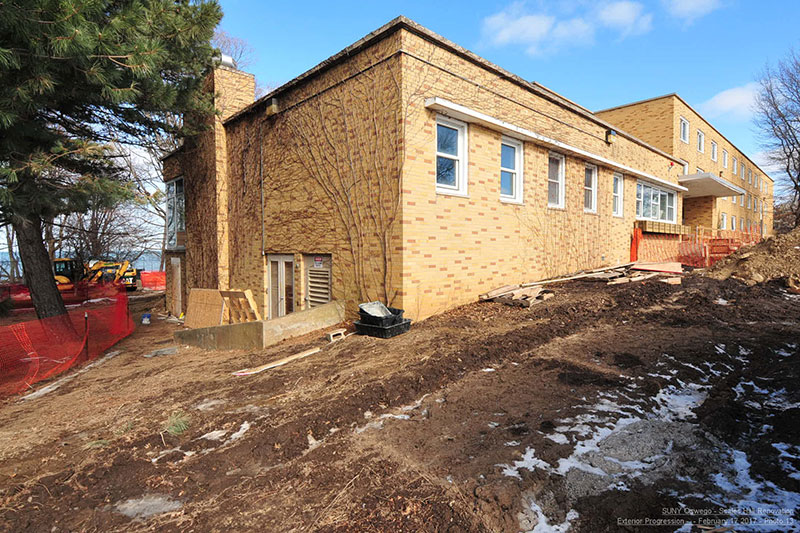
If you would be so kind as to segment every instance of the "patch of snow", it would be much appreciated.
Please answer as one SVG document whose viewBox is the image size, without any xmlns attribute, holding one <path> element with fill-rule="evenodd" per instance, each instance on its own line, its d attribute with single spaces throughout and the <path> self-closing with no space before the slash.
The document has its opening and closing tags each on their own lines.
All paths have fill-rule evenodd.
<svg viewBox="0 0 800 533">
<path fill-rule="evenodd" d="M 497 370 L 494 368 L 488 367 L 490 368 L 486 368 L 482 369 L 482 372 L 494 372 Z"/>
<path fill-rule="evenodd" d="M 244 421 L 240 426 L 240 427 L 235 433 L 231 434 L 225 442 L 224 445 L 225 446 L 239 439 L 250 429 L 251 425 L 248 421 Z"/>
<path fill-rule="evenodd" d="M 522 443 L 519 441 L 513 440 L 504 443 L 504 446 L 511 447 L 515 447 L 520 445 Z"/>
<path fill-rule="evenodd" d="M 563 523 L 559 524 L 551 524 L 539 505 L 532 501 L 530 503 L 531 509 L 536 515 L 537 519 L 537 523 L 533 530 L 531 530 L 527 533 L 566 533 L 570 528 L 572 521 L 577 519 L 579 516 L 578 512 L 572 509 L 568 512 Z"/>
<path fill-rule="evenodd" d="M 720 297 L 714 301 L 715 304 L 725 306 L 729 305 L 729 302 L 726 300 Z"/>
<path fill-rule="evenodd" d="M 224 437 L 228 430 L 215 430 L 198 437 L 197 441 L 201 439 L 207 440 L 218 441 Z"/>
<path fill-rule="evenodd" d="M 570 441 L 569 440 L 566 435 L 565 435 L 561 433 L 553 433 L 555 434 L 546 435 L 546 439 L 547 438 L 559 444 L 566 444 Z"/>
<path fill-rule="evenodd" d="M 527 447 L 521 459 L 522 460 L 514 461 L 512 465 L 504 464 L 498 464 L 494 466 L 503 468 L 503 473 L 504 475 L 521 479 L 518 471 L 523 468 L 532 471 L 537 468 L 547 471 L 552 471 L 551 466 L 543 460 L 536 457 L 534 448 Z"/>
</svg>

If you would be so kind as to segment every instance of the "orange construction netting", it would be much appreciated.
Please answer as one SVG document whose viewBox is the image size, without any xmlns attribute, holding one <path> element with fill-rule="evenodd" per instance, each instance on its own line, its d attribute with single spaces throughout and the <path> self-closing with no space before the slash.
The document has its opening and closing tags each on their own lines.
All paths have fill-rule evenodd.
<svg viewBox="0 0 800 533">
<path fill-rule="evenodd" d="M 22 322 L 0 327 L 0 397 L 24 392 L 33 384 L 61 373 L 75 366 L 95 359 L 109 348 L 133 332 L 134 324 L 128 308 L 127 294 L 124 287 L 117 287 L 108 297 L 99 302 L 91 302 L 89 306 L 73 306 L 66 315 Z"/>
</svg>

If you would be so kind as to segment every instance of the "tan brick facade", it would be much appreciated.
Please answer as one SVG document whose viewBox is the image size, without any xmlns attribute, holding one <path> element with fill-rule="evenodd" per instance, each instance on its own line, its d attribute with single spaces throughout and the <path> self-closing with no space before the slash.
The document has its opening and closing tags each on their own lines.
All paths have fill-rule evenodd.
<svg viewBox="0 0 800 533">
<path fill-rule="evenodd" d="M 674 158 L 625 133 L 608 142 L 609 125 L 582 108 L 541 87 L 525 82 L 405 19 L 398 19 L 225 121 L 222 133 L 188 142 L 173 173 L 185 176 L 187 221 L 186 252 L 187 287 L 226 286 L 252 289 L 264 316 L 269 314 L 275 271 L 267 266 L 272 255 L 293 258 L 293 271 L 286 274 L 294 288 L 287 295 L 296 310 L 307 306 L 306 270 L 313 256 L 330 257 L 333 298 L 346 301 L 351 314 L 358 303 L 376 298 L 403 309 L 416 320 L 475 299 L 479 293 L 503 284 L 529 281 L 628 260 L 636 206 L 636 183 L 653 175 L 669 188 L 678 184 Z M 436 192 L 436 119 L 443 112 L 425 107 L 430 98 L 442 99 L 531 134 L 523 139 L 523 202 L 511 204 L 500 199 L 500 145 L 503 133 L 491 124 L 474 121 L 465 126 L 468 158 L 466 195 L 456 196 Z M 565 208 L 547 208 L 548 154 L 553 150 L 565 155 Z M 596 213 L 584 212 L 584 173 L 588 158 L 598 164 Z M 622 216 L 612 216 L 612 182 L 621 165 L 632 170 L 623 173 Z M 682 199 L 676 194 L 675 208 L 680 212 Z"/>
<path fill-rule="evenodd" d="M 709 197 L 687 199 L 684 204 L 683 224 L 715 229 L 720 229 L 724 218 L 726 229 L 730 230 L 733 217 L 737 220 L 737 230 L 752 228 L 758 234 L 762 220 L 765 234 L 773 234 L 773 196 L 774 182 L 753 161 L 741 152 L 707 121 L 677 95 L 672 94 L 657 98 L 598 112 L 598 116 L 641 138 L 687 163 L 689 175 L 701 170 L 712 173 L 745 190 L 746 194 L 734 202 L 732 197 L 713 198 Z M 688 142 L 682 140 L 680 135 L 682 118 L 689 122 Z M 698 149 L 698 130 L 704 134 L 703 152 Z M 712 157 L 712 143 L 716 143 L 716 161 Z M 737 169 L 735 176 L 733 162 L 735 157 Z M 727 151 L 727 168 L 724 160 Z M 742 165 L 746 170 L 742 176 Z M 759 206 L 756 211 L 756 199 Z"/>
</svg>

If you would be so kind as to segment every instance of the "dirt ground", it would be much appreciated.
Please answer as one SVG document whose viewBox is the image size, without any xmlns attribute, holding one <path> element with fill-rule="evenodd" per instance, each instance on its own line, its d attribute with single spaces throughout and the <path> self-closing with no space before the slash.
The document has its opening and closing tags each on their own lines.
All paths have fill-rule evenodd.
<svg viewBox="0 0 800 533">
<path fill-rule="evenodd" d="M 143 357 L 171 345 L 176 324 L 156 319 L 113 348 L 123 352 L 34 400 L 6 399 L 0 406 L 0 531 L 209 531 L 332 532 L 701 531 L 688 522 L 729 523 L 738 531 L 797 531 L 800 511 L 800 297 L 787 292 L 782 281 L 749 286 L 736 279 L 717 280 L 689 274 L 679 286 L 652 280 L 615 286 L 577 281 L 554 286 L 556 297 L 525 310 L 488 302 L 467 305 L 413 325 L 410 332 L 387 341 L 354 335 L 328 345 L 319 333 L 285 342 L 263 352 L 211 352 L 180 346 L 174 354 Z M 232 373 L 316 346 L 324 347 L 318 354 L 256 375 L 235 378 Z"/>
</svg>

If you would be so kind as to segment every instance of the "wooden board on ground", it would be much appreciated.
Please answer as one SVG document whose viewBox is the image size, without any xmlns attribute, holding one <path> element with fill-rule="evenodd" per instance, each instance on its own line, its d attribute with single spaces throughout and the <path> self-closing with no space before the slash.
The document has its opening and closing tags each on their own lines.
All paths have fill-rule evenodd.
<svg viewBox="0 0 800 533">
<path fill-rule="evenodd" d="M 257 321 L 261 320 L 255 301 L 252 295 L 252 291 L 249 289 L 245 290 L 228 290 L 218 291 L 223 301 L 223 307 L 219 315 L 219 320 L 218 324 L 223 324 L 224 316 L 224 311 L 228 311 L 228 318 L 227 323 L 231 324 Z"/>
<path fill-rule="evenodd" d="M 219 290 L 213 289 L 203 289 L 193 288 L 190 292 L 184 325 L 189 328 L 202 328 L 220 325 L 220 318 L 223 311 L 223 300 Z"/>
<path fill-rule="evenodd" d="M 279 367 L 292 361 L 304 358 L 319 352 L 321 348 L 313 348 L 291 356 L 283 358 L 283 359 L 257 367 L 241 370 L 233 373 L 234 376 L 243 376 L 256 374 L 272 368 Z"/>
<path fill-rule="evenodd" d="M 481 300 L 490 300 L 499 296 L 505 295 L 505 294 L 520 288 L 520 285 L 516 284 L 514 285 L 508 285 L 491 290 L 486 293 L 480 295 L 479 298 Z"/>
<path fill-rule="evenodd" d="M 659 272 L 664 272 L 677 274 L 681 274 L 683 270 L 680 262 L 638 262 L 631 266 L 632 270 Z"/>
</svg>

